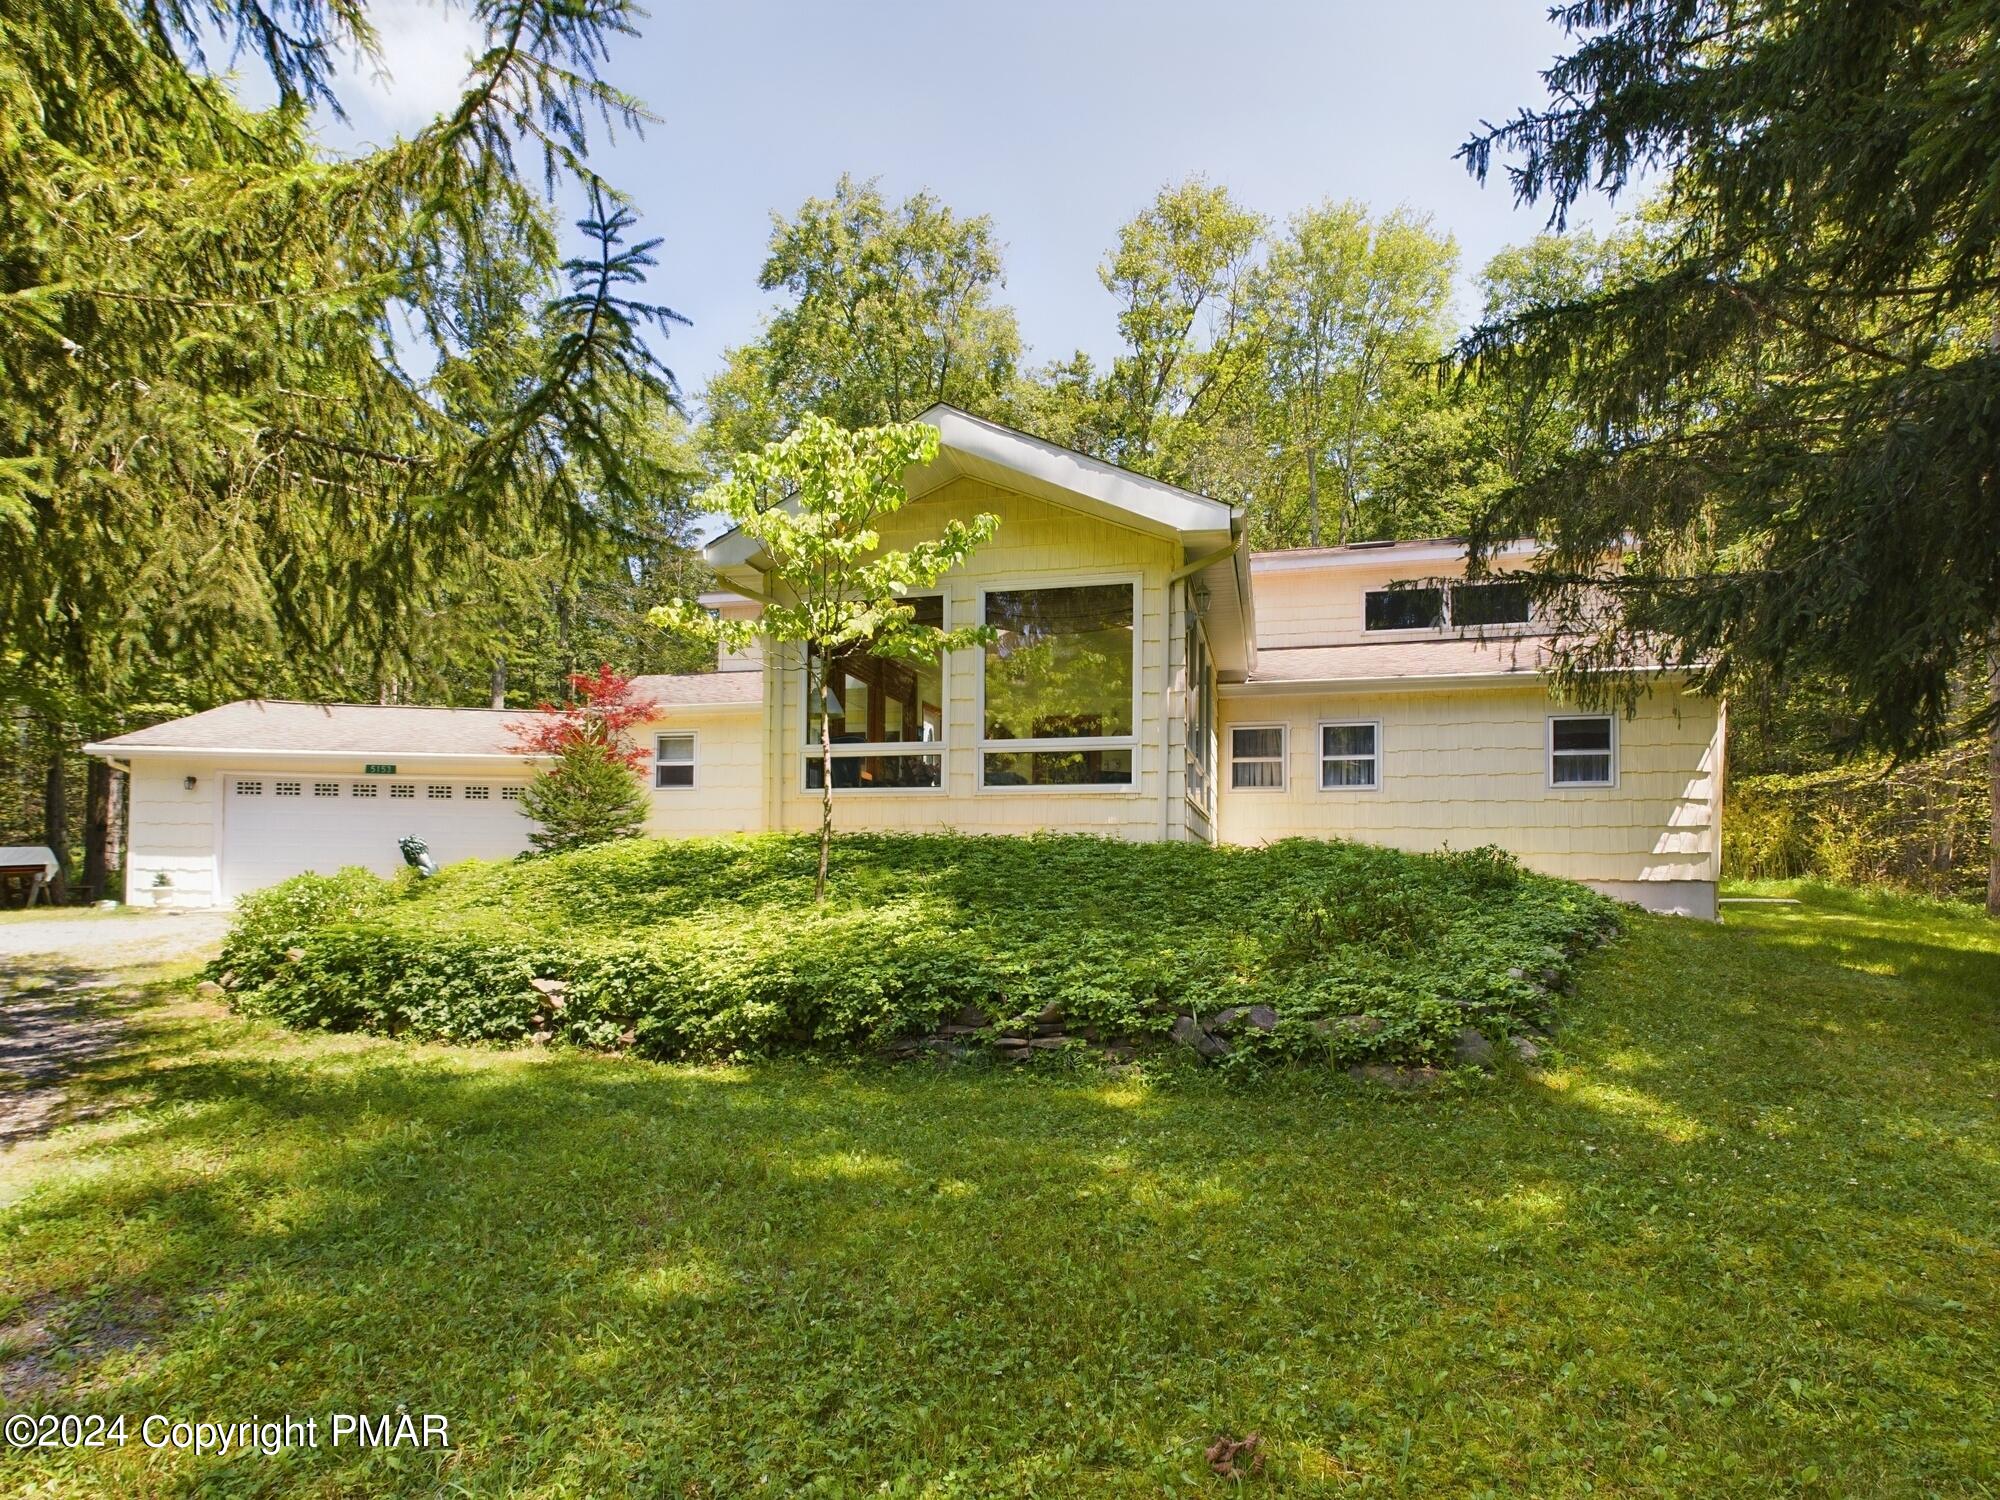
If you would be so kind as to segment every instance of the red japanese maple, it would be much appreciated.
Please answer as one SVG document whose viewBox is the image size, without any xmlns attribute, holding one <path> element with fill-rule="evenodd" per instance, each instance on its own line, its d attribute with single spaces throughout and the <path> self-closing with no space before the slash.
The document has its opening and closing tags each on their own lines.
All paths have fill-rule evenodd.
<svg viewBox="0 0 2000 1500">
<path fill-rule="evenodd" d="M 595 673 L 572 673 L 568 680 L 575 697 L 567 705 L 541 704 L 537 717 L 506 725 L 522 754 L 552 757 L 577 744 L 594 744 L 636 772 L 645 768 L 647 752 L 632 741 L 628 731 L 656 716 L 659 704 L 634 689 L 633 680 L 602 664 Z"/>
</svg>

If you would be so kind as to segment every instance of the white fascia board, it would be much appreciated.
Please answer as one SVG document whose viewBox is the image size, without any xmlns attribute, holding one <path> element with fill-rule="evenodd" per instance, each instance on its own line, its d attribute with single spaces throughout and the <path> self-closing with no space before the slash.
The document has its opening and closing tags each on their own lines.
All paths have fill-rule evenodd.
<svg viewBox="0 0 2000 1500">
<path fill-rule="evenodd" d="M 1230 505 L 1126 470 L 939 403 L 917 418 L 939 430 L 941 449 L 985 461 L 1039 483 L 1094 503 L 1129 524 L 1179 535 L 1206 534 L 1227 543 L 1231 527 Z"/>
<path fill-rule="evenodd" d="M 1415 691 L 1436 688 L 1455 688 L 1504 685 L 1510 683 L 1533 685 L 1543 680 L 1544 674 L 1537 672 L 1498 672 L 1480 674 L 1412 675 L 1359 678 L 1258 681 L 1218 685 L 1219 695 L 1233 697 L 1315 696 L 1351 691 Z"/>
</svg>

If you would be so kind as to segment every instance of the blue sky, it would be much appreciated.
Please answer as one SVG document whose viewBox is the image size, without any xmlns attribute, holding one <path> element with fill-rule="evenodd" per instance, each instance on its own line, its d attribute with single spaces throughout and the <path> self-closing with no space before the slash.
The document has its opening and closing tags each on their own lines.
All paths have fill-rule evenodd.
<svg viewBox="0 0 2000 1500">
<path fill-rule="evenodd" d="M 1327 197 L 1426 210 L 1462 247 L 1461 313 L 1472 311 L 1469 277 L 1492 252 L 1538 231 L 1542 213 L 1515 209 L 1504 181 L 1479 188 L 1451 156 L 1472 127 L 1542 98 L 1537 74 L 1562 47 L 1542 0 L 1413 0 L 1387 5 L 1335 0 L 1240 0 L 1229 6 L 1180 0 L 1016 0 L 984 4 L 659 3 L 639 39 L 619 44 L 605 76 L 642 98 L 661 122 L 596 154 L 601 170 L 634 198 L 647 234 L 663 238 L 653 294 L 693 320 L 662 351 L 691 396 L 731 345 L 753 337 L 771 299 L 756 286 L 773 213 L 829 191 L 843 170 L 879 178 L 892 198 L 927 188 L 960 212 L 991 214 L 1006 253 L 1007 290 L 1036 363 L 1083 348 L 1102 360 L 1116 348 L 1115 309 L 1095 274 L 1119 227 L 1164 184 L 1200 171 L 1273 220 Z M 381 139 L 451 102 L 471 33 L 464 17 L 415 0 L 377 0 L 369 9 L 384 35 L 389 86 L 356 77 L 344 92 L 360 139 Z M 1606 224 L 1614 211 L 1595 204 L 1582 221 Z"/>
</svg>

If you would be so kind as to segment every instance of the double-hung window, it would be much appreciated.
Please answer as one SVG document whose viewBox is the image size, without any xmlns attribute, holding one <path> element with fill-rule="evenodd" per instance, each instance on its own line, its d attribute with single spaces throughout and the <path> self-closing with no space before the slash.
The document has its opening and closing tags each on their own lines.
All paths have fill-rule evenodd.
<svg viewBox="0 0 2000 1500">
<path fill-rule="evenodd" d="M 1614 719 L 1608 715 L 1554 716 L 1549 719 L 1549 782 L 1552 787 L 1610 787 L 1616 783 L 1616 728 Z"/>
<path fill-rule="evenodd" d="M 982 784 L 987 787 L 1130 787 L 1135 783 L 1136 583 L 1123 582 L 989 591 L 984 595 L 984 622 L 996 632 L 983 660 Z"/>
<path fill-rule="evenodd" d="M 1380 744 L 1380 724 L 1373 721 L 1327 722 L 1319 725 L 1319 785 L 1322 790 L 1373 790 L 1380 786 L 1379 748 Z"/>
<path fill-rule="evenodd" d="M 822 788 L 821 739 L 823 711 L 831 749 L 834 790 L 896 790 L 935 789 L 942 786 L 946 665 L 942 655 L 927 661 L 911 661 L 856 649 L 838 653 L 823 673 L 816 657 L 808 674 L 808 710 L 804 722 L 805 787 L 816 792 Z M 945 627 L 942 595 L 921 595 L 903 600 L 912 609 L 915 625 L 941 631 Z"/>
<path fill-rule="evenodd" d="M 1271 789 L 1282 790 L 1285 784 L 1285 729 L 1283 725 L 1233 726 L 1230 732 L 1230 783 L 1232 790 Z"/>
<path fill-rule="evenodd" d="M 662 789 L 692 789 L 695 785 L 696 761 L 696 736 L 690 732 L 660 734 L 656 736 L 654 766 L 654 787 Z"/>
</svg>

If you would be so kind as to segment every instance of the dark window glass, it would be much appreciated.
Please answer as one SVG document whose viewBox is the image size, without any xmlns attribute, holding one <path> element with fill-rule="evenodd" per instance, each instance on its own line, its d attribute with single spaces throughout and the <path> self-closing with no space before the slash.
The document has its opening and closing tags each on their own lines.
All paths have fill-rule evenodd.
<svg viewBox="0 0 2000 1500">
<path fill-rule="evenodd" d="M 835 757 L 832 762 L 834 789 L 878 790 L 938 787 L 941 783 L 941 757 L 930 755 L 863 755 Z M 822 788 L 822 766 L 819 758 L 809 754 L 806 764 L 806 786 L 815 792 Z"/>
<path fill-rule="evenodd" d="M 1131 749 L 1100 749 L 1093 750 L 990 753 L 984 756 L 984 784 L 990 787 L 1011 786 L 1061 786 L 1084 785 L 1128 786 L 1133 782 Z"/>
<path fill-rule="evenodd" d="M 656 741 L 655 770 L 655 786 L 661 788 L 689 788 L 695 785 L 694 736 L 677 734 L 657 736 Z"/>
<path fill-rule="evenodd" d="M 1455 626 L 1472 627 L 1527 623 L 1530 618 L 1530 600 L 1528 587 L 1524 583 L 1500 581 L 1455 586 L 1452 591 L 1452 618 Z"/>
<path fill-rule="evenodd" d="M 834 745 L 933 742 L 943 739 L 943 657 L 926 662 L 911 662 L 858 650 L 837 654 L 828 681 L 829 732 Z M 922 596 L 909 599 L 916 625 L 942 630 L 944 600 L 939 596 Z M 818 744 L 821 727 L 817 704 L 804 725 L 806 743 Z"/>
<path fill-rule="evenodd" d="M 1365 628 L 1369 630 L 1391 630 L 1437 628 L 1443 624 L 1443 591 L 1434 587 L 1368 591 L 1365 595 Z"/>
<path fill-rule="evenodd" d="M 1558 751 L 1608 751 L 1610 747 L 1611 726 L 1609 718 L 1599 717 L 1583 718 L 1559 718 L 1554 721 L 1553 734 L 1553 747 Z"/>
<path fill-rule="evenodd" d="M 986 621 L 998 634 L 985 653 L 985 739 L 998 740 L 1109 737 L 1133 733 L 1134 591 L 1128 584 L 992 592 L 986 595 Z"/>
</svg>

